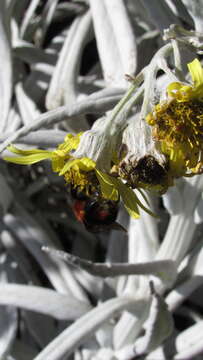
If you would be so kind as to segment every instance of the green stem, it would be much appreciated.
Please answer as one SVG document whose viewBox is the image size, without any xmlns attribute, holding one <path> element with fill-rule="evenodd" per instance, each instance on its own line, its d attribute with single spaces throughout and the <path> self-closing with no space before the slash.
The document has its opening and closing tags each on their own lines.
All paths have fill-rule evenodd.
<svg viewBox="0 0 203 360">
<path fill-rule="evenodd" d="M 129 88 L 127 92 L 124 96 L 118 103 L 113 110 L 111 116 L 109 120 L 109 122 L 112 122 L 117 116 L 124 106 L 128 101 L 129 100 L 136 89 L 140 84 L 143 80 L 143 78 L 144 76 L 143 71 L 138 74 L 130 88 Z"/>
</svg>

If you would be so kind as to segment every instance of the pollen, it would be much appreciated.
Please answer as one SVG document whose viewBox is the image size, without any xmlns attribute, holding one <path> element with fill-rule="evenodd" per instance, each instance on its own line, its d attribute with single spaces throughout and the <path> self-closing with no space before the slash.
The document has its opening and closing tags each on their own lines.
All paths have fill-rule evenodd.
<svg viewBox="0 0 203 360">
<path fill-rule="evenodd" d="M 159 140 L 163 140 L 167 143 L 171 144 L 172 142 L 175 146 L 176 143 L 183 142 L 190 147 L 198 146 L 202 143 L 203 137 L 203 103 L 199 102 L 192 101 L 184 102 L 178 102 L 173 100 L 167 104 L 163 104 L 163 106 L 158 105 L 155 108 L 149 119 L 149 123 L 154 124 L 154 128 L 153 133 L 154 137 Z"/>
<path fill-rule="evenodd" d="M 89 195 L 97 190 L 99 186 L 99 183 L 96 176 L 94 171 L 90 171 L 86 172 L 78 169 L 70 168 L 71 169 L 64 174 L 64 178 L 67 184 L 71 184 L 74 188 L 78 188 L 82 191 L 85 191 L 86 195 Z"/>
<path fill-rule="evenodd" d="M 203 148 L 203 103 L 199 101 L 195 100 L 180 102 L 175 99 L 160 103 L 154 107 L 153 111 L 147 116 L 146 121 L 153 127 L 152 134 L 154 138 L 159 144 L 162 152 L 170 157 L 171 169 L 176 172 L 174 175 L 181 176 L 186 174 L 188 169 L 190 170 L 198 165 L 199 158 Z"/>
</svg>

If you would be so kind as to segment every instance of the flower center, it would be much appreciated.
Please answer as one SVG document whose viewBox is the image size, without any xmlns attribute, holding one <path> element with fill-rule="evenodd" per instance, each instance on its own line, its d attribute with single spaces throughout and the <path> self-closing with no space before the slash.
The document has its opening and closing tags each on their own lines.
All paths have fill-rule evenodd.
<svg viewBox="0 0 203 360">
<path fill-rule="evenodd" d="M 137 187 L 148 188 L 152 188 L 157 185 L 160 187 L 159 190 L 167 183 L 167 164 L 165 164 L 165 168 L 159 164 L 157 160 L 151 155 L 146 155 L 137 161 L 133 161 L 133 159 L 130 159 L 126 162 L 124 159 L 121 163 L 119 167 L 119 174 L 122 178 L 126 180 L 129 185 L 133 188 Z"/>
<path fill-rule="evenodd" d="M 196 101 L 178 102 L 175 100 L 173 100 L 168 103 L 160 104 L 157 105 L 152 113 L 148 116 L 147 120 L 150 125 L 154 126 L 153 135 L 156 140 L 163 141 L 170 146 L 173 145 L 173 146 L 183 144 L 191 149 L 195 147 L 202 149 L 203 137 L 203 103 Z"/>
<path fill-rule="evenodd" d="M 90 194 L 98 189 L 99 185 L 94 171 L 89 171 L 87 172 L 80 170 L 79 171 L 74 169 L 75 168 L 72 168 L 64 174 L 65 181 L 69 184 L 70 184 L 75 188 L 79 187 L 78 188 L 82 191 L 83 189 L 87 195 Z"/>
</svg>

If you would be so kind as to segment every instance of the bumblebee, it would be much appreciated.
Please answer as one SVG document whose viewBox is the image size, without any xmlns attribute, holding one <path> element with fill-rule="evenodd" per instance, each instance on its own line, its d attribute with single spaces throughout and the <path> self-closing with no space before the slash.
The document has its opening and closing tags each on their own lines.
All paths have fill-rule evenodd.
<svg viewBox="0 0 203 360">
<path fill-rule="evenodd" d="M 118 212 L 118 206 L 119 202 L 105 199 L 96 191 L 88 195 L 81 191 L 77 188 L 71 188 L 71 194 L 73 201 L 72 208 L 77 220 L 84 224 L 85 228 L 90 232 L 96 232 L 107 231 L 111 229 L 116 229 L 120 230 L 123 229 L 120 224 L 116 223 L 116 219 Z"/>
</svg>

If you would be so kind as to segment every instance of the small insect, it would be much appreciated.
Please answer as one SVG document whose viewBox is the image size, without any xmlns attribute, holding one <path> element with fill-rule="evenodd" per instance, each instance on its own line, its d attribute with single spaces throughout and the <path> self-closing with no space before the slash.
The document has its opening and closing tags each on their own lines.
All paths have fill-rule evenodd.
<svg viewBox="0 0 203 360">
<path fill-rule="evenodd" d="M 118 212 L 118 201 L 112 201 L 101 197 L 98 192 L 94 192 L 88 196 L 83 192 L 78 189 L 71 189 L 71 193 L 73 201 L 73 211 L 77 219 L 78 220 L 83 223 L 86 229 L 91 232 L 96 232 L 107 231 L 113 229 L 124 230 L 120 224 L 116 223 L 116 219 Z"/>
</svg>

